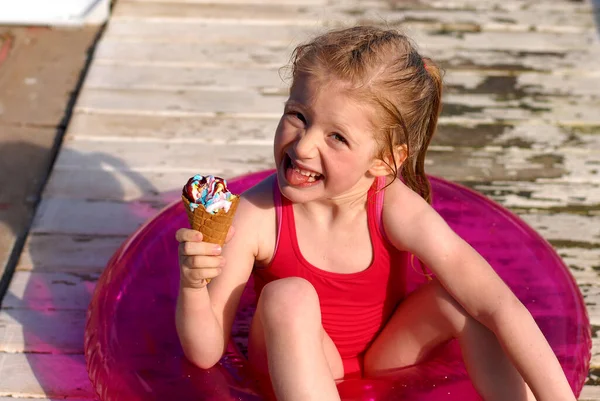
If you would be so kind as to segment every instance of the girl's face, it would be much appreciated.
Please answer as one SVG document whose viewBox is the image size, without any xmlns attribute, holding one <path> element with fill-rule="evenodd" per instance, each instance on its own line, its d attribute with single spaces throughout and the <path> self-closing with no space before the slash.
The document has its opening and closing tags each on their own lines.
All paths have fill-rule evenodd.
<svg viewBox="0 0 600 401">
<path fill-rule="evenodd" d="M 274 144 L 274 149 L 279 185 L 283 195 L 292 201 L 302 203 L 313 200 L 324 199 L 343 199 L 354 194 L 365 194 L 374 179 L 368 172 L 374 162 L 377 144 L 374 138 L 371 116 L 373 112 L 369 107 L 362 105 L 348 95 L 348 86 L 338 80 L 321 85 L 313 78 L 302 76 L 296 79 L 277 129 Z"/>
</svg>

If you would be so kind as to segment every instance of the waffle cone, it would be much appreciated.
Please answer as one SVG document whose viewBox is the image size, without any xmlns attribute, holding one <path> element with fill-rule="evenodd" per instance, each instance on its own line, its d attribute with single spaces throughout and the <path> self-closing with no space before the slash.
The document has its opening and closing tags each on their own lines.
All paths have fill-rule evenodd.
<svg viewBox="0 0 600 401">
<path fill-rule="evenodd" d="M 189 207 L 190 201 L 184 196 L 182 196 L 189 222 L 192 229 L 199 231 L 203 234 L 203 241 L 216 244 L 223 245 L 227 236 L 228 230 L 232 223 L 239 201 L 239 196 L 232 197 L 230 209 L 227 213 L 221 210 L 215 214 L 208 213 L 201 204 L 192 212 Z"/>
</svg>

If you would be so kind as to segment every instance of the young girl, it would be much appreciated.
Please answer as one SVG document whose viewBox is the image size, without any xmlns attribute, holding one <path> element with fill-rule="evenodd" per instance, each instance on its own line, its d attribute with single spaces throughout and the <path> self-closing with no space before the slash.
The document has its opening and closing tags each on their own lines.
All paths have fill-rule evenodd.
<svg viewBox="0 0 600 401">
<path fill-rule="evenodd" d="M 406 37 L 395 31 L 363 26 L 327 33 L 294 50 L 291 91 L 274 138 L 276 173 L 243 194 L 226 248 L 203 242 L 201 233 L 187 229 L 179 229 L 181 281 L 177 310 L 177 330 L 187 358 L 204 369 L 216 364 L 224 353 L 240 297 L 250 275 L 254 274 L 259 298 L 249 337 L 249 361 L 255 369 L 269 374 L 278 400 L 340 400 L 334 381 L 350 374 L 381 376 L 423 360 L 431 349 L 452 338 L 458 339 L 472 382 L 485 400 L 575 400 L 557 359 L 531 316 L 483 258 L 452 231 L 430 205 L 430 187 L 424 171 L 424 157 L 437 125 L 442 87 L 440 71 L 432 61 L 421 56 Z M 427 265 L 436 278 L 408 295 L 403 277 L 413 255 Z"/>
</svg>

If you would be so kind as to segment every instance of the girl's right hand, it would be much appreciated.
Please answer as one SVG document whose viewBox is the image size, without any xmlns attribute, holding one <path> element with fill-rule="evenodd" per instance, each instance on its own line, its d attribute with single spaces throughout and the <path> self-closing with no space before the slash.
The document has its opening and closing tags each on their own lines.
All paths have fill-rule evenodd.
<svg viewBox="0 0 600 401">
<path fill-rule="evenodd" d="M 221 274 L 225 261 L 221 254 L 221 246 L 203 241 L 203 236 L 201 232 L 191 229 L 183 228 L 176 231 L 176 239 L 180 243 L 178 252 L 180 269 L 180 286 L 183 288 L 192 288 L 199 289 L 204 287 L 209 283 L 206 281 L 216 277 Z M 233 227 L 231 227 L 227 235 L 226 243 L 233 236 Z"/>
</svg>

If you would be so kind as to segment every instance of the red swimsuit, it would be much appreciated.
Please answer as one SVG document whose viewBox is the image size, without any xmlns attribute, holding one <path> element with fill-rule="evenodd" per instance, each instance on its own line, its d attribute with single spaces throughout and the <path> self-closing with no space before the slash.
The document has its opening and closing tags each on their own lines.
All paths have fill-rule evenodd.
<svg viewBox="0 0 600 401">
<path fill-rule="evenodd" d="M 256 269 L 254 273 L 256 293 L 259 294 L 265 284 L 277 279 L 289 277 L 302 277 L 313 285 L 319 297 L 322 317 L 322 325 L 335 344 L 343 360 L 345 375 L 361 372 L 362 358 L 365 351 L 387 321 L 398 304 L 406 295 L 405 281 L 406 267 L 410 265 L 409 255 L 394 248 L 386 238 L 382 228 L 381 217 L 384 190 L 376 191 L 375 187 L 382 188 L 384 182 L 379 178 L 369 191 L 367 206 L 368 225 L 374 254 L 371 265 L 364 271 L 347 274 L 334 273 L 317 268 L 304 259 L 298 246 L 292 203 L 282 196 L 276 183 L 274 187 L 274 201 L 277 213 L 278 227 L 278 237 L 274 256 L 269 266 L 264 269 Z"/>
</svg>

